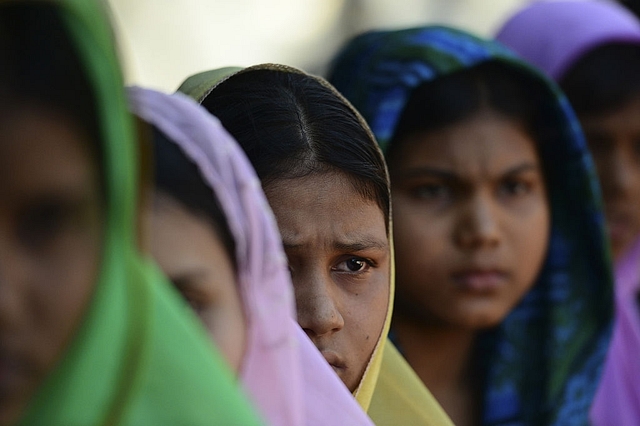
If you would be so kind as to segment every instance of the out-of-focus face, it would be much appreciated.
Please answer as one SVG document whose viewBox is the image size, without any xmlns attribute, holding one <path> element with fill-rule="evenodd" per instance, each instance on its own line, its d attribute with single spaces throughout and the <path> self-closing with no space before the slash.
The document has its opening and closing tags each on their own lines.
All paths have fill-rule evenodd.
<svg viewBox="0 0 640 426">
<path fill-rule="evenodd" d="M 265 191 L 278 222 L 290 267 L 297 305 L 298 322 L 348 388 L 353 391 L 357 388 L 383 328 L 388 306 L 390 285 L 390 250 L 383 213 L 375 202 L 363 199 L 344 175 L 336 173 L 311 174 L 303 178 L 277 180 L 266 185 Z"/>
<path fill-rule="evenodd" d="M 550 224 L 550 214 L 541 167 L 533 140 L 516 124 L 487 112 L 466 121 L 430 133 L 416 133 L 404 141 L 390 163 L 396 254 L 397 297 L 414 312 L 420 312 L 425 323 L 440 326 L 473 329 L 481 329 L 498 324 L 533 285 L 541 267 L 547 249 Z"/>
<path fill-rule="evenodd" d="M 103 221 L 99 171 L 86 136 L 65 116 L 49 109 L 26 107 L 0 115 L 0 229 L 0 424 L 10 424 L 19 418 L 30 398 L 59 359 L 81 323 L 97 279 L 101 252 Z"/>
<path fill-rule="evenodd" d="M 608 114 L 579 117 L 596 164 L 604 198 L 605 212 L 612 250 L 615 257 L 619 256 L 640 233 L 640 95 L 619 109 Z"/>
<path fill-rule="evenodd" d="M 151 253 L 161 268 L 203 322 L 217 346 L 235 371 L 239 371 L 243 358 L 246 336 L 246 323 L 235 275 L 233 264 L 210 219 L 193 213 L 172 197 L 161 192 L 156 192 L 151 215 L 150 236 Z"/>
</svg>

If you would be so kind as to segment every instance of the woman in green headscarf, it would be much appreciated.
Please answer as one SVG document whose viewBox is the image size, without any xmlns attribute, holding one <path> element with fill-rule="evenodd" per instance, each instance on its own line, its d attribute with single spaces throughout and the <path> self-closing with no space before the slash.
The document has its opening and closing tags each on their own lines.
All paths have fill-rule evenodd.
<svg viewBox="0 0 640 426">
<path fill-rule="evenodd" d="M 0 424 L 95 425 L 260 424 L 238 389 L 232 376 L 191 313 L 152 266 L 146 263 L 137 251 L 135 237 L 136 151 L 130 118 L 126 112 L 121 81 L 108 26 L 93 0 L 67 0 L 54 2 L 8 1 L 0 3 L 0 124 L 3 136 L 0 145 L 0 310 Z"/>
</svg>

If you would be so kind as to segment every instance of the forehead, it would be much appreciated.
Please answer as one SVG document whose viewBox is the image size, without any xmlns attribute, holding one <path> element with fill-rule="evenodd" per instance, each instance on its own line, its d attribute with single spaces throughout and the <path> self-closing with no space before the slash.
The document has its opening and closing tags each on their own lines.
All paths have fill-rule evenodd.
<svg viewBox="0 0 640 426">
<path fill-rule="evenodd" d="M 92 156 L 88 140 L 79 127 L 70 119 L 51 110 L 32 107 L 0 115 L 0 131 L 2 135 L 0 142 L 0 178 L 6 191 L 17 188 L 28 190 L 43 190 L 52 189 L 62 184 L 83 183 L 87 178 L 87 174 L 98 169 Z"/>
<path fill-rule="evenodd" d="M 628 133 L 636 135 L 640 133 L 640 93 L 625 104 L 611 112 L 603 114 L 584 116 L 581 117 L 581 123 L 587 133 L 591 132 Z"/>
<path fill-rule="evenodd" d="M 223 264 L 227 267 L 233 263 L 217 233 L 211 220 L 204 215 L 198 215 L 193 213 L 171 196 L 156 190 L 153 197 L 153 208 L 150 215 L 152 229 L 151 236 L 151 247 L 154 256 L 168 275 L 181 270 L 195 269 L 214 270 Z"/>
<path fill-rule="evenodd" d="M 499 173 L 509 168 L 528 161 L 538 166 L 539 162 L 535 141 L 518 123 L 492 113 L 483 113 L 469 119 L 438 130 L 425 133 L 416 133 L 406 138 L 403 142 L 397 160 L 394 161 L 393 168 L 396 174 L 415 167 L 433 167 L 450 169 L 462 175 L 481 173 Z"/>
<path fill-rule="evenodd" d="M 385 216 L 375 201 L 366 199 L 354 189 L 352 182 L 345 175 L 337 173 L 321 173 L 293 179 L 274 180 L 265 187 L 265 191 L 278 222 L 283 239 L 295 244 L 310 240 L 334 240 L 343 239 L 353 241 L 362 240 L 377 241 L 387 243 Z"/>
</svg>

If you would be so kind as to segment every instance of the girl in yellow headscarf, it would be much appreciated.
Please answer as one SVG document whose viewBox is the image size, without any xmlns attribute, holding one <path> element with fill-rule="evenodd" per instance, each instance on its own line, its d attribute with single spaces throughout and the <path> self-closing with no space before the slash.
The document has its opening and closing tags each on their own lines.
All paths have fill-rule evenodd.
<svg viewBox="0 0 640 426">
<path fill-rule="evenodd" d="M 393 266 L 390 229 L 389 181 L 383 157 L 368 127 L 354 108 L 325 81 L 289 67 L 269 64 L 242 69 L 230 68 L 206 72 L 189 78 L 180 89 L 194 98 L 218 118 L 244 149 L 257 172 L 279 225 L 293 280 L 297 305 L 298 323 L 377 425 L 447 425 L 451 422 L 425 387 L 387 339 L 393 303 Z"/>
</svg>

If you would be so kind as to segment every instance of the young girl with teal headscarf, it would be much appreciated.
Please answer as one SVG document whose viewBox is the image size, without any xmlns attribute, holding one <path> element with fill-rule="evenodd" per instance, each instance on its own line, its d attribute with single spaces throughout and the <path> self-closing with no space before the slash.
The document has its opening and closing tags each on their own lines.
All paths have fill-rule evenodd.
<svg viewBox="0 0 640 426">
<path fill-rule="evenodd" d="M 391 175 L 398 289 L 392 333 L 408 361 L 457 424 L 510 425 L 552 425 L 587 424 L 587 412 L 597 385 L 609 337 L 612 299 L 610 261 L 604 235 L 601 201 L 593 165 L 572 109 L 555 85 L 497 43 L 486 41 L 460 31 L 442 27 L 427 27 L 393 31 L 374 31 L 356 37 L 337 55 L 328 79 L 355 105 L 370 125 L 387 158 Z"/>
</svg>

